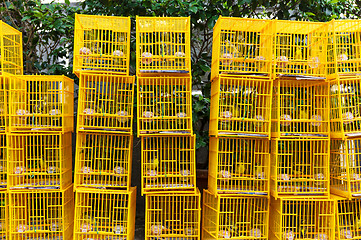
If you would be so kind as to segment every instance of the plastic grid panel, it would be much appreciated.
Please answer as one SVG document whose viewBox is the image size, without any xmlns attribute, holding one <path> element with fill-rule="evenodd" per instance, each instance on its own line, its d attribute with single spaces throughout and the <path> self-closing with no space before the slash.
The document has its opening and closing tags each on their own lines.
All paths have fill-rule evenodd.
<svg viewBox="0 0 361 240">
<path fill-rule="evenodd" d="M 80 76 L 79 92 L 78 109 L 78 123 L 77 128 L 82 131 L 103 132 L 115 131 L 120 132 L 132 132 L 134 95 L 134 86 L 135 78 L 130 76 L 125 76 L 105 74 L 82 73 Z"/>
<path fill-rule="evenodd" d="M 210 117 L 210 134 L 217 136 L 226 136 L 235 135 L 249 137 L 270 137 L 271 121 L 272 87 L 273 83 L 272 79 L 268 77 L 251 76 L 221 75 L 212 81 Z"/>
<path fill-rule="evenodd" d="M 272 120 L 271 129 L 271 137 L 329 137 L 329 118 L 330 112 L 329 107 L 329 96 L 328 83 L 322 80 L 319 81 L 297 80 L 291 78 L 287 79 L 277 79 L 273 84 L 273 93 L 272 112 L 271 116 Z"/>
<path fill-rule="evenodd" d="M 76 14 L 75 19 L 74 44 L 74 59 L 73 70 L 75 74 L 79 75 L 81 71 L 103 72 L 112 72 L 114 73 L 128 75 L 129 71 L 130 51 L 130 36 L 131 24 L 130 17 L 99 16 Z"/>
<path fill-rule="evenodd" d="M 166 193 L 167 191 L 188 192 L 196 190 L 196 171 L 195 150 L 196 138 L 194 134 L 193 136 L 158 136 L 142 137 L 142 194 L 147 193 Z"/>
<path fill-rule="evenodd" d="M 9 132 L 15 132 L 38 131 L 64 132 L 73 131 L 74 99 L 74 84 L 73 80 L 64 76 L 36 75 L 23 75 L 21 76 L 11 77 L 9 98 Z"/>
<path fill-rule="evenodd" d="M 4 22 L 0 20 L 0 76 L 6 73 L 10 74 L 19 75 L 23 74 L 23 54 L 22 37 L 22 33 Z"/>
<path fill-rule="evenodd" d="M 136 188 L 131 188 L 130 191 L 93 190 L 89 189 L 76 190 L 75 216 L 74 229 L 74 240 L 95 239 L 123 239 L 134 240 L 135 222 L 136 194 Z"/>
<path fill-rule="evenodd" d="M 298 195 L 304 197 L 328 197 L 330 192 L 330 171 L 329 167 L 330 149 L 330 139 L 305 139 L 272 139 L 271 144 L 271 192 L 274 197 L 285 195 Z"/>
<path fill-rule="evenodd" d="M 268 239 L 268 233 L 269 205 L 269 201 L 267 198 L 253 197 L 243 197 L 235 195 L 231 196 L 215 195 L 204 189 L 203 196 L 203 212 L 202 223 L 203 221 L 202 232 L 203 236 L 208 235 L 208 239 L 238 239 L 242 238 L 247 239 Z"/>
<path fill-rule="evenodd" d="M 74 196 L 71 185 L 68 188 L 62 191 L 61 190 L 31 191 L 9 191 L 9 205 L 10 225 L 9 229 L 10 239 L 18 240 L 31 239 L 58 239 L 69 240 L 73 239 L 74 205 Z"/>
<path fill-rule="evenodd" d="M 198 188 L 196 193 L 188 193 L 176 194 L 172 193 L 168 194 L 146 194 L 146 204 L 145 235 L 145 240 L 158 239 L 174 239 L 181 238 L 189 240 L 200 240 L 200 229 L 201 211 L 200 194 Z"/>
<path fill-rule="evenodd" d="M 72 134 L 69 132 L 64 134 L 46 133 L 41 134 L 27 133 L 9 133 L 7 137 L 8 149 L 7 167 L 8 169 L 8 189 L 63 189 L 72 183 Z"/>
<path fill-rule="evenodd" d="M 176 134 L 183 134 L 192 135 L 192 86 L 191 88 L 192 80 L 188 75 L 168 76 L 159 76 L 137 77 L 137 107 L 138 135 L 141 136 L 151 134 L 161 134 L 165 135 Z"/>
<path fill-rule="evenodd" d="M 272 38 L 273 22 L 270 20 L 252 19 L 229 17 L 224 17 L 220 16 L 213 30 L 212 62 L 211 79 L 213 79 L 220 74 L 235 74 L 239 73 L 248 74 L 271 74 L 272 64 Z"/>
<path fill-rule="evenodd" d="M 78 133 L 77 138 L 76 156 L 75 165 L 75 187 L 110 188 L 124 189 L 129 190 L 131 180 L 132 160 L 133 136 L 129 135 L 95 133 Z"/>
<path fill-rule="evenodd" d="M 265 139 L 233 138 L 227 137 L 210 137 L 209 154 L 209 170 L 208 183 L 209 191 L 215 194 L 238 194 L 247 196 L 256 195 L 269 195 L 270 173 L 270 155 L 269 151 L 270 147 L 269 141 Z"/>
<path fill-rule="evenodd" d="M 274 20 L 274 38 L 273 45 L 274 66 L 273 70 L 276 75 L 286 75 L 299 76 L 318 77 L 325 78 L 327 73 L 327 55 L 328 27 L 327 23 L 321 23 L 301 21 L 294 21 Z"/>
<path fill-rule="evenodd" d="M 190 26 L 191 22 L 190 17 L 141 17 L 137 16 L 136 19 L 136 53 L 137 75 L 144 73 L 190 73 L 191 69 L 190 32 Z"/>
</svg>

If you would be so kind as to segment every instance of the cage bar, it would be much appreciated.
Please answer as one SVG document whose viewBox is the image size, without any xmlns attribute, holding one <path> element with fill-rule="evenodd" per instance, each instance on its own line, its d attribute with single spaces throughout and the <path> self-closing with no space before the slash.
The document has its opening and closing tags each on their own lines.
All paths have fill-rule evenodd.
<svg viewBox="0 0 361 240">
<path fill-rule="evenodd" d="M 142 137 L 142 148 L 141 152 L 142 156 L 142 194 L 146 193 L 166 193 L 166 191 L 189 192 L 196 190 L 196 172 L 195 149 L 196 139 L 195 134 L 191 136 L 156 136 Z"/>
<path fill-rule="evenodd" d="M 329 137 L 329 118 L 330 112 L 329 107 L 329 84 L 323 80 L 297 80 L 290 78 L 277 78 L 273 84 L 273 93 L 272 112 L 271 116 L 272 120 L 271 129 L 271 136 L 276 138 L 281 137 Z"/>
<path fill-rule="evenodd" d="M 40 131 L 59 132 L 63 132 L 73 131 L 74 99 L 74 84 L 73 80 L 64 76 L 42 75 L 22 75 L 20 76 L 12 77 L 10 82 L 9 105 L 9 132 Z"/>
<path fill-rule="evenodd" d="M 190 32 L 190 27 L 191 21 L 190 17 L 142 17 L 136 16 L 136 55 L 137 75 L 144 73 L 190 73 L 191 69 Z"/>
<path fill-rule="evenodd" d="M 211 91 L 210 129 L 210 135 L 219 136 L 230 136 L 235 135 L 245 137 L 256 137 L 261 138 L 263 137 L 270 138 L 271 122 L 271 118 L 272 88 L 273 82 L 270 77 L 225 75 L 221 74 L 218 78 L 213 79 Z"/>
<path fill-rule="evenodd" d="M 8 151 L 7 165 L 8 173 L 8 189 L 63 189 L 72 183 L 72 134 L 69 132 L 64 134 L 58 133 L 44 133 L 40 134 L 36 133 L 10 133 L 7 135 Z"/>
<path fill-rule="evenodd" d="M 9 237 L 14 240 L 33 239 L 54 239 L 73 240 L 74 204 L 74 197 L 71 184 L 69 187 L 63 190 L 56 190 L 10 191 L 9 194 L 9 214 L 10 218 Z"/>
<path fill-rule="evenodd" d="M 123 76 L 111 74 L 82 73 L 80 76 L 79 92 L 78 109 L 78 123 L 77 128 L 82 131 L 103 132 L 115 131 L 120 132 L 132 132 L 134 100 L 134 86 L 135 80 L 134 76 Z"/>
<path fill-rule="evenodd" d="M 273 53 L 274 59 L 274 65 L 273 70 L 276 75 L 287 76 L 305 76 L 313 78 L 325 78 L 327 73 L 327 50 L 328 32 L 327 34 L 328 27 L 327 23 L 315 22 L 296 21 L 274 20 Z"/>
<path fill-rule="evenodd" d="M 227 195 L 238 194 L 246 196 L 255 195 L 261 195 L 268 196 L 269 194 L 270 176 L 270 152 L 269 154 L 270 145 L 268 139 L 255 139 L 231 137 L 210 137 L 209 154 L 208 186 L 210 191 L 214 194 L 220 194 Z"/>
<path fill-rule="evenodd" d="M 280 198 L 276 200 L 272 198 L 271 202 L 270 217 L 270 240 L 283 240 L 302 239 L 333 240 L 335 239 L 335 232 L 336 226 L 335 219 L 336 213 L 334 200 L 328 199 L 300 199 Z"/>
<path fill-rule="evenodd" d="M 328 197 L 330 192 L 330 171 L 329 167 L 330 151 L 330 139 L 310 139 L 304 138 L 302 139 L 272 139 L 271 144 L 271 194 L 276 198 L 290 195 L 306 197 Z"/>
<path fill-rule="evenodd" d="M 81 133 L 79 132 L 77 136 L 77 141 L 75 167 L 75 179 L 74 184 L 76 188 L 82 187 L 101 188 L 114 188 L 126 190 L 129 190 L 131 179 L 132 161 L 133 135 L 110 134 L 100 133 Z"/>
<path fill-rule="evenodd" d="M 331 192 L 349 199 L 361 196 L 361 166 L 360 162 L 361 150 L 361 139 L 359 136 L 358 138 L 346 139 L 331 139 L 330 166 L 330 180 Z"/>
<path fill-rule="evenodd" d="M 130 17 L 100 16 L 77 14 L 75 16 L 74 45 L 74 55 L 73 72 L 79 76 L 80 72 L 112 72 L 112 73 L 128 75 L 129 73 L 130 49 L 130 38 L 131 22 Z"/>
<path fill-rule="evenodd" d="M 269 201 L 267 198 L 257 197 L 245 197 L 234 195 L 230 196 L 220 195 L 214 195 L 207 190 L 203 190 L 203 206 L 202 229 L 202 235 L 204 239 L 268 239 L 269 217 Z"/>
<path fill-rule="evenodd" d="M 212 63 L 211 79 L 217 78 L 219 74 L 248 74 L 267 75 L 271 74 L 272 66 L 272 51 L 273 47 L 272 40 L 273 32 L 272 21 L 263 19 L 251 19 L 220 16 L 213 30 Z"/>
<path fill-rule="evenodd" d="M 88 189 L 78 189 L 76 192 L 75 213 L 74 230 L 74 240 L 95 239 L 134 240 L 135 222 L 136 194 L 136 188 L 134 187 L 127 191 L 100 190 Z"/>
<path fill-rule="evenodd" d="M 200 226 L 201 212 L 200 193 L 198 189 L 196 193 L 180 193 L 158 194 L 146 194 L 146 204 L 145 235 L 145 240 L 162 239 L 175 239 L 200 240 Z"/>
<path fill-rule="evenodd" d="M 141 136 L 151 134 L 169 135 L 176 134 L 184 134 L 191 135 L 193 131 L 192 126 L 192 81 L 190 75 L 180 75 L 174 76 L 164 75 L 162 76 L 157 76 L 137 77 L 137 121 L 138 135 Z"/>
<path fill-rule="evenodd" d="M 0 76 L 6 74 L 6 73 L 16 75 L 23 75 L 23 52 L 22 37 L 22 33 L 4 22 L 0 20 Z"/>
</svg>

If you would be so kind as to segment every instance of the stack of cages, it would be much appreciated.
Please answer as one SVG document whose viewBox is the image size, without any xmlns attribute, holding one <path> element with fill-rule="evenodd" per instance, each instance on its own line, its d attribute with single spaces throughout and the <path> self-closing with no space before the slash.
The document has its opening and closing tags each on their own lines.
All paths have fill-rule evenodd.
<svg viewBox="0 0 361 240">
<path fill-rule="evenodd" d="M 74 49 L 74 62 L 73 71 L 79 78 L 79 87 L 77 116 L 75 166 L 74 174 L 75 208 L 73 239 L 134 239 L 136 199 L 136 188 L 131 186 L 132 157 L 133 141 L 133 109 L 135 78 L 129 75 L 130 49 L 130 36 L 131 22 L 129 17 L 116 17 L 84 15 L 76 14 L 75 18 Z"/>
<path fill-rule="evenodd" d="M 360 156 L 361 132 L 360 103 L 361 80 L 360 55 L 361 48 L 359 43 L 361 34 L 361 21 L 357 20 L 334 20 L 329 23 L 328 55 L 329 73 L 328 79 L 330 83 L 330 103 L 331 139 L 331 160 L 330 164 L 331 176 L 331 192 L 337 195 L 351 200 L 352 199 L 361 197 L 361 161 Z"/>
<path fill-rule="evenodd" d="M 209 150 L 208 189 L 203 191 L 203 206 L 202 235 L 204 239 L 268 239 L 269 200 L 270 178 L 270 153 L 269 155 L 271 131 L 272 77 L 272 30 L 273 22 L 269 20 L 261 20 L 224 17 L 220 16 L 213 30 L 212 64 L 211 81 L 210 139 Z"/>
<path fill-rule="evenodd" d="M 191 21 L 189 17 L 136 17 L 136 54 L 137 76 L 137 120 L 138 134 L 141 138 L 142 195 L 146 196 L 145 239 L 185 239 L 200 240 L 200 193 L 196 186 L 196 166 L 195 153 L 196 139 L 192 127 L 192 88 L 190 42 L 190 27 Z"/>
<path fill-rule="evenodd" d="M 74 205 L 72 187 L 72 146 L 74 83 L 72 79 L 62 76 L 28 75 L 11 76 L 7 86 L 9 90 L 7 98 L 8 102 L 7 149 L 7 186 L 9 197 L 9 220 L 8 227 L 10 239 L 72 239 L 73 219 L 73 209 Z"/>
<path fill-rule="evenodd" d="M 273 83 L 271 125 L 271 172 L 270 191 L 272 195 L 270 221 L 270 239 L 334 239 L 334 217 L 333 202 L 330 198 L 330 138 L 329 107 L 329 84 L 326 79 L 327 73 L 327 53 L 328 27 L 327 23 L 319 23 L 275 20 L 273 28 L 273 73 L 274 79 Z"/>
</svg>

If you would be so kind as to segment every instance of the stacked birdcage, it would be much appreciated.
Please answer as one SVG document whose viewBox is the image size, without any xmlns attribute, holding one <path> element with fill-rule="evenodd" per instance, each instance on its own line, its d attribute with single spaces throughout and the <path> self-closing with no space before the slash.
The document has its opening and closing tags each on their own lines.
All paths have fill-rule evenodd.
<svg viewBox="0 0 361 240">
<path fill-rule="evenodd" d="M 136 188 L 131 187 L 132 156 L 133 140 L 133 124 L 134 76 L 129 76 L 130 44 L 130 31 L 131 23 L 129 17 L 117 17 L 82 15 L 76 14 L 75 18 L 74 49 L 74 73 L 78 75 L 79 79 L 76 152 L 75 158 L 74 187 L 76 194 L 74 224 L 74 234 L 73 239 L 134 239 L 136 199 Z"/>
<path fill-rule="evenodd" d="M 72 142 L 74 85 L 73 80 L 63 76 L 17 75 L 11 76 L 7 85 L 8 91 L 6 98 L 8 102 L 7 110 L 8 114 L 7 129 L 7 184 L 9 199 L 9 216 L 8 231 L 11 239 L 40 239 L 44 238 L 57 239 L 72 239 L 73 218 L 72 213 L 73 205 L 72 182 Z"/>
<path fill-rule="evenodd" d="M 208 190 L 203 191 L 203 221 L 202 232 L 203 238 L 212 239 L 243 239 L 268 239 L 269 197 L 270 175 L 270 156 L 269 152 L 271 132 L 272 74 L 272 21 L 268 20 L 244 19 L 240 18 L 220 17 L 214 27 L 213 35 L 211 89 L 210 136 L 208 182 Z"/>
<path fill-rule="evenodd" d="M 190 17 L 136 17 L 136 24 L 137 104 L 137 120 L 138 134 L 141 138 L 142 195 L 146 195 L 145 239 L 200 239 L 200 194 L 196 186 L 196 180 L 195 147 L 196 139 L 192 129 L 192 88 L 190 42 Z"/>
</svg>

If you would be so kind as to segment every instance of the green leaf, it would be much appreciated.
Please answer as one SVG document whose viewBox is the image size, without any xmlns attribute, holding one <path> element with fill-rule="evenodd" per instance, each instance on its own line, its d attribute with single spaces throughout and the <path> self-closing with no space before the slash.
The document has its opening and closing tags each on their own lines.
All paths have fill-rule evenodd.
<svg viewBox="0 0 361 240">
<path fill-rule="evenodd" d="M 200 67 L 204 72 L 209 72 L 211 69 L 209 66 L 201 64 Z"/>
<path fill-rule="evenodd" d="M 189 9 L 191 12 L 196 13 L 197 13 L 198 8 L 195 6 L 191 6 Z"/>
<path fill-rule="evenodd" d="M 70 0 L 65 0 L 65 4 L 70 5 Z"/>
</svg>

